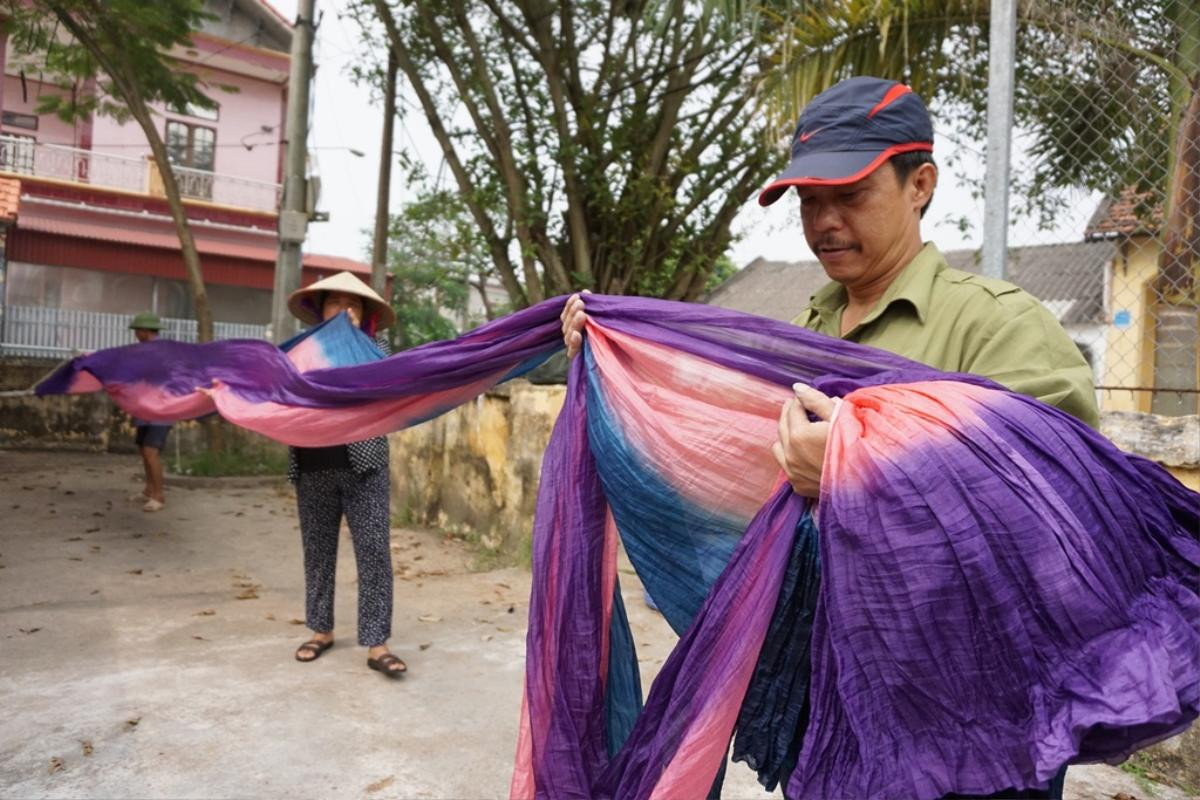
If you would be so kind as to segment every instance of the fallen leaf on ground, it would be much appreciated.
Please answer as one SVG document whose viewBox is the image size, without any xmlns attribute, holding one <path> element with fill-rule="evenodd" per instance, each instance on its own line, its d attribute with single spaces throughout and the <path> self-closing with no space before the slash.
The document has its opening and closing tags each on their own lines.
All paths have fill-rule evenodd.
<svg viewBox="0 0 1200 800">
<path fill-rule="evenodd" d="M 143 569 L 139 568 L 137 569 L 130 570 L 129 569 L 128 574 L 136 575 L 140 575 L 143 573 Z"/>
<path fill-rule="evenodd" d="M 506 633 L 512 631 L 512 629 L 507 627 L 501 626 L 496 626 L 497 631 Z"/>
<path fill-rule="evenodd" d="M 192 637 L 193 639 L 203 641 L 207 641 L 207 639 L 201 635 L 195 634 Z"/>
<path fill-rule="evenodd" d="M 69 542 L 82 541 L 82 537 L 80 536 L 75 536 L 73 537 L 67 538 L 65 541 Z"/>
<path fill-rule="evenodd" d="M 481 640 L 484 641 L 488 641 L 492 640 L 493 636 L 492 634 L 486 634 L 482 636 L 481 635 Z"/>
<path fill-rule="evenodd" d="M 296 618 L 289 619 L 289 624 L 294 625 L 305 625 L 305 620 L 300 619 Z"/>
<path fill-rule="evenodd" d="M 97 517 L 103 517 L 105 516 L 104 512 L 101 512 L 97 511 L 92 513 L 92 516 Z"/>
<path fill-rule="evenodd" d="M 34 627 L 29 629 L 19 628 L 18 629 L 21 633 L 29 635 L 37 632 L 43 629 L 40 627 Z"/>
<path fill-rule="evenodd" d="M 64 767 L 64 763 L 62 759 L 58 757 L 54 757 L 50 760 L 49 773 L 53 773 L 62 770 Z"/>
<path fill-rule="evenodd" d="M 268 620 L 269 621 L 275 621 L 276 617 L 271 613 L 268 613 L 264 615 L 264 619 Z"/>
<path fill-rule="evenodd" d="M 432 642 L 425 642 L 427 643 L 422 643 L 418 645 L 420 651 L 426 650 L 432 646 Z"/>
<path fill-rule="evenodd" d="M 83 755 L 86 757 L 90 757 L 93 753 L 93 743 L 89 740 L 82 740 L 81 743 Z"/>
<path fill-rule="evenodd" d="M 127 730 L 131 731 L 137 727 L 143 717 L 139 717 L 133 718 L 126 720 L 125 725 Z"/>
<path fill-rule="evenodd" d="M 102 529 L 98 526 L 93 526 L 85 529 L 85 533 L 99 532 Z"/>
<path fill-rule="evenodd" d="M 78 557 L 69 557 L 68 560 L 75 561 L 82 561 L 82 558 Z"/>
<path fill-rule="evenodd" d="M 240 600 L 258 599 L 260 597 L 257 593 L 257 586 L 251 586 L 244 589 L 240 594 L 236 595 L 235 599 Z"/>
<path fill-rule="evenodd" d="M 442 621 L 442 617 L 432 614 L 425 614 L 418 617 L 418 621 L 423 622 L 429 623 Z"/>
<path fill-rule="evenodd" d="M 76 493 L 72 490 L 65 490 L 63 493 L 66 495 L 72 495 Z"/>
<path fill-rule="evenodd" d="M 511 614 L 514 613 L 515 609 L 515 605 L 511 604 L 510 604 L 507 609 L 507 613 Z"/>
<path fill-rule="evenodd" d="M 215 609 L 204 609 L 197 612 L 193 616 L 211 616 L 216 614 Z"/>
<path fill-rule="evenodd" d="M 368 793 L 374 793 L 382 790 L 390 786 L 395 780 L 395 776 L 389 776 L 367 786 L 365 790 Z"/>
<path fill-rule="evenodd" d="M 509 589 L 511 588 L 508 584 L 501 582 L 497 582 L 496 581 L 495 586 L 500 587 L 505 589 Z"/>
<path fill-rule="evenodd" d="M 135 533 L 131 535 L 131 539 L 132 538 L 136 539 L 144 537 L 142 533 Z"/>
<path fill-rule="evenodd" d="M 90 545 L 90 550 L 94 552 L 97 552 L 101 550 L 101 546 L 99 545 Z"/>
</svg>

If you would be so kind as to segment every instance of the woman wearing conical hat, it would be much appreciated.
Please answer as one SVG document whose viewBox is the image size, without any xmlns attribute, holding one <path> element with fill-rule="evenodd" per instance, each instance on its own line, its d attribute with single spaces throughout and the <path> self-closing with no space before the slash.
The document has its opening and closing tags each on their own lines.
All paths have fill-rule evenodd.
<svg viewBox="0 0 1200 800">
<path fill-rule="evenodd" d="M 295 659 L 311 663 L 333 645 L 335 570 L 341 517 L 346 517 L 353 544 L 358 574 L 358 643 L 368 648 L 368 666 L 391 678 L 398 678 L 408 669 L 403 661 L 389 652 L 387 641 L 391 633 L 393 574 L 390 553 L 390 523 L 388 445 L 384 436 L 330 447 L 289 449 L 289 479 L 295 484 L 304 555 L 306 594 L 306 623 L 314 635 L 297 649 Z M 289 297 L 288 308 L 301 321 L 315 325 L 345 313 L 353 324 L 370 336 L 394 323 L 394 311 L 377 293 L 349 272 L 342 272 L 296 291 Z"/>
</svg>

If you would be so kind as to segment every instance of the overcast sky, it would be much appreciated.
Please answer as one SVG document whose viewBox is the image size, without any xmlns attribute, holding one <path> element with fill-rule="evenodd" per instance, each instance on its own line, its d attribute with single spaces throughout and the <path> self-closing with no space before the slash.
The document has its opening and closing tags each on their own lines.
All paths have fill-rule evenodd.
<svg viewBox="0 0 1200 800">
<path fill-rule="evenodd" d="M 309 141 L 316 168 L 322 180 L 321 208 L 331 214 L 330 222 L 312 224 L 307 250 L 368 260 L 369 231 L 373 223 L 381 129 L 380 102 L 374 102 L 369 90 L 352 82 L 348 72 L 360 49 L 357 24 L 352 18 L 339 16 L 346 3 L 342 0 L 317 0 L 318 14 L 323 13 L 314 56 L 318 66 Z M 735 232 L 742 236 L 731 254 L 739 267 L 760 256 L 775 260 L 812 259 L 798 223 L 798 204 L 791 195 L 765 210 L 752 198 L 735 222 Z M 946 250 L 978 246 L 982 221 L 982 203 L 972 198 L 969 188 L 956 185 L 951 171 L 943 169 L 939 187 L 924 223 L 923 236 Z M 1054 231 L 1038 231 L 1029 220 L 1015 222 L 1010 236 L 1013 244 L 1047 243 L 1053 241 L 1077 241 L 1094 206 L 1094 198 L 1081 198 L 1074 210 Z M 394 146 L 424 160 L 433 175 L 442 163 L 440 150 L 418 114 L 412 113 L 397 121 Z M 392 210 L 413 199 L 393 170 Z M 968 171 L 980 179 L 983 171 L 978 154 L 968 150 L 964 162 Z M 297 0 L 270 0 L 287 19 L 294 18 Z M 974 222 L 974 230 L 963 233 L 949 219 L 965 215 Z M 935 142 L 935 155 L 947 153 L 953 145 L 939 135 Z M 353 149 L 363 153 L 362 158 L 351 153 Z"/>
</svg>

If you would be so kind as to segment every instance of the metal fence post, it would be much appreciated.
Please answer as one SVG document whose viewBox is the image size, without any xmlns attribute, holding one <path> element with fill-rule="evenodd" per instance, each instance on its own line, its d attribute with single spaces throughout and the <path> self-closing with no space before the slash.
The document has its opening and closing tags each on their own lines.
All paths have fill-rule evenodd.
<svg viewBox="0 0 1200 800">
<path fill-rule="evenodd" d="M 1007 276 L 1008 196 L 1013 118 L 1014 72 L 1017 0 L 991 0 L 989 43 L 989 63 L 984 222 L 981 266 L 984 276 L 1002 279 Z"/>
</svg>

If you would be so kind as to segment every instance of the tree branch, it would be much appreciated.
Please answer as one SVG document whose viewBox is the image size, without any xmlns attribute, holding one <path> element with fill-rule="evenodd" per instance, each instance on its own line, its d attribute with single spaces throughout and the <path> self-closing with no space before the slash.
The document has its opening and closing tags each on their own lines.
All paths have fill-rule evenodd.
<svg viewBox="0 0 1200 800">
<path fill-rule="evenodd" d="M 385 0 L 372 0 L 380 19 L 384 25 L 400 66 L 417 96 L 431 128 L 456 179 L 463 199 L 480 229 L 504 286 L 515 306 L 522 307 L 529 305 L 529 298 L 516 276 L 516 272 L 507 253 L 507 240 L 498 236 L 490 217 L 478 200 L 474 185 L 461 160 L 435 104 L 417 68 L 401 35 L 397 24 Z"/>
</svg>

